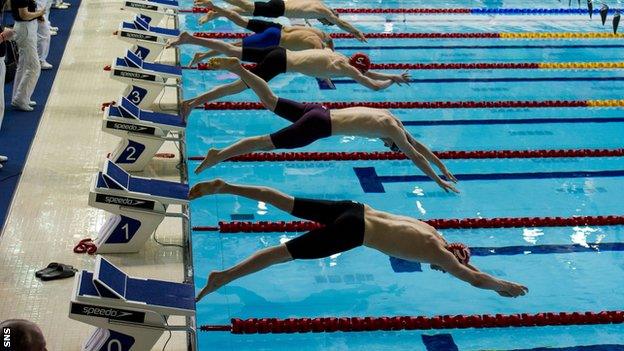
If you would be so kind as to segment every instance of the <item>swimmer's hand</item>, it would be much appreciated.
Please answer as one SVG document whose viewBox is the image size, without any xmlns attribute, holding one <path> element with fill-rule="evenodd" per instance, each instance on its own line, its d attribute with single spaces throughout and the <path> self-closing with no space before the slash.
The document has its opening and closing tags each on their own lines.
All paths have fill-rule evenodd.
<svg viewBox="0 0 624 351">
<path fill-rule="evenodd" d="M 452 191 L 450 192 L 459 193 L 461 192 L 450 182 L 442 180 L 439 181 L 438 185 L 447 192 Z"/>
<path fill-rule="evenodd" d="M 411 76 L 407 70 L 402 73 L 398 75 L 393 75 L 391 78 L 392 81 L 398 85 L 400 85 L 403 83 L 409 85 L 409 82 L 411 78 Z"/>
<path fill-rule="evenodd" d="M 454 175 L 445 167 L 441 168 L 441 170 L 442 172 L 446 178 L 454 183 L 457 183 L 458 181 Z"/>
<path fill-rule="evenodd" d="M 191 188 L 189 192 L 189 201 L 206 195 L 210 195 L 219 193 L 220 191 L 226 184 L 222 179 L 215 179 L 211 181 L 202 182 L 198 183 Z"/>
<path fill-rule="evenodd" d="M 365 36 L 362 32 L 358 31 L 354 33 L 355 38 L 361 42 L 367 43 L 367 40 Z"/>
<path fill-rule="evenodd" d="M 530 291 L 527 287 L 516 283 L 507 281 L 503 281 L 502 289 L 496 291 L 500 296 L 507 297 L 511 297 L 513 298 L 526 295 Z"/>
</svg>

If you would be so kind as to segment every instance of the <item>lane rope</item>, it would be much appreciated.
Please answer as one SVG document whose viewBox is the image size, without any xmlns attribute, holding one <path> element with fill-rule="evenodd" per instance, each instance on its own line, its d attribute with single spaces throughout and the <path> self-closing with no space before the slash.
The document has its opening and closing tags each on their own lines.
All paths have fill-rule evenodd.
<svg viewBox="0 0 624 351">
<path fill-rule="evenodd" d="M 592 157 L 619 157 L 624 156 L 624 149 L 552 149 L 550 150 L 497 150 L 475 151 L 452 151 L 434 152 L 435 155 L 442 159 L 500 159 L 553 158 Z M 268 152 L 259 152 L 246 154 L 226 160 L 232 162 L 259 162 L 263 161 L 270 162 L 299 161 L 334 161 L 405 160 L 409 158 L 400 152 L 386 151 L 382 152 Z M 200 161 L 204 159 L 204 156 L 191 156 L 187 158 L 192 161 Z"/>
<path fill-rule="evenodd" d="M 371 39 L 613 39 L 624 38 L 624 34 L 615 34 L 607 32 L 523 32 L 519 33 L 509 32 L 480 32 L 458 33 L 437 33 L 433 32 L 421 33 L 415 33 L 365 33 L 365 37 Z M 253 33 L 227 32 L 194 32 L 193 35 L 200 38 L 221 39 L 243 39 Z M 347 33 L 331 33 L 330 36 L 334 39 L 354 39 L 354 35 Z"/>
<path fill-rule="evenodd" d="M 245 319 L 233 318 L 230 325 L 202 325 L 199 329 L 204 332 L 213 331 L 228 331 L 234 334 L 267 334 L 325 332 L 355 332 L 417 330 L 443 329 L 488 328 L 517 327 L 531 327 L 612 324 L 624 324 L 624 311 L 615 310 L 613 311 L 587 312 L 551 312 L 504 314 L 442 315 L 430 317 L 424 316 L 360 317 L 289 318 L 285 319 L 271 318 L 253 318 Z"/>
<path fill-rule="evenodd" d="M 614 100 L 555 100 L 533 101 L 526 100 L 486 101 L 433 101 L 429 102 L 421 101 L 374 102 L 315 102 L 331 109 L 336 109 L 361 106 L 366 107 L 388 109 L 437 109 L 490 108 L 542 108 L 565 107 L 624 107 L 624 99 Z M 263 105 L 258 102 L 212 102 L 196 107 L 208 110 L 255 110 L 264 109 Z"/>
<path fill-rule="evenodd" d="M 536 63 L 372 63 L 370 69 L 379 70 L 400 70 L 404 69 L 415 70 L 447 70 L 462 69 L 473 70 L 496 69 L 620 69 L 624 68 L 624 62 L 562 62 L 560 63 L 554 62 Z M 198 63 L 197 66 L 182 66 L 181 69 L 201 70 L 214 70 L 206 63 Z M 243 64 L 248 69 L 255 66 L 255 64 Z"/>
<path fill-rule="evenodd" d="M 502 228 L 545 227 L 588 226 L 605 226 L 624 225 L 624 215 L 601 215 L 599 216 L 547 217 L 509 217 L 485 218 L 439 219 L 422 220 L 426 223 L 438 229 L 469 229 Z M 257 222 L 235 221 L 228 222 L 220 221 L 217 226 L 196 226 L 191 229 L 197 231 L 208 231 L 232 234 L 237 233 L 271 233 L 302 232 L 317 229 L 323 227 L 320 223 L 309 221 L 261 221 Z"/>
<path fill-rule="evenodd" d="M 461 14 L 484 15 L 589 15 L 588 9 L 568 8 L 334 8 L 335 11 L 342 14 Z M 204 7 L 192 7 L 178 10 L 182 13 L 193 13 L 197 14 L 206 13 L 210 10 Z M 615 8 L 608 11 L 610 14 L 614 14 L 620 10 Z M 591 14 L 599 14 L 601 10 L 595 9 Z"/>
</svg>

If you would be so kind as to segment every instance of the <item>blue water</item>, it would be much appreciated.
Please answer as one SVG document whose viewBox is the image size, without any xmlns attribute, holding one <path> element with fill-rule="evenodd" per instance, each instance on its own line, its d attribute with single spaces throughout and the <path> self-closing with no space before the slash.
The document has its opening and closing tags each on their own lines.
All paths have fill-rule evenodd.
<svg viewBox="0 0 624 351">
<path fill-rule="evenodd" d="M 279 265 L 236 281 L 205 298 L 197 307 L 197 324 L 228 324 L 230 318 L 413 315 L 620 310 L 624 302 L 621 292 L 624 252 L 600 247 L 620 247 L 624 240 L 623 227 L 585 227 L 442 230 L 449 241 L 462 241 L 471 246 L 515 253 L 474 257 L 474 263 L 488 273 L 527 285 L 531 292 L 523 298 L 509 299 L 475 288 L 426 267 L 408 266 L 412 272 L 395 273 L 389 257 L 371 249 L 360 248 L 325 259 Z M 420 180 L 421 172 L 408 161 L 383 161 L 240 163 L 224 162 L 196 177 L 191 171 L 190 184 L 220 176 L 230 182 L 269 186 L 294 195 L 326 199 L 353 199 L 383 210 L 423 219 L 440 218 L 598 215 L 621 214 L 624 191 L 624 158 L 450 160 L 445 162 L 455 174 L 488 179 L 459 182 L 460 196 L 445 193 L 429 180 Z M 392 109 L 415 137 L 435 150 L 463 150 L 621 148 L 624 131 L 624 108 L 542 108 L 538 109 Z M 302 101 L 458 101 L 618 99 L 622 97 L 624 70 L 434 70 L 411 72 L 414 82 L 409 86 L 394 86 L 382 92 L 373 92 L 350 82 L 337 83 L 337 91 L 321 90 L 314 79 L 293 74 L 280 75 L 269 84 L 279 96 Z M 202 350 L 511 350 L 607 350 L 624 350 L 624 326 L 576 326 L 471 330 L 275 335 L 235 335 L 221 332 L 199 333 L 199 345 Z M 375 62 L 621 62 L 621 40 L 604 39 L 542 40 L 458 39 L 452 40 L 390 39 L 361 42 L 337 39 L 336 44 L 346 54 L 365 50 Z M 346 15 L 367 32 L 514 32 L 609 31 L 595 17 L 592 22 L 582 16 L 449 16 L 447 21 L 442 16 Z M 268 111 L 195 111 L 190 116 L 187 137 L 187 156 L 201 156 L 211 147 L 224 147 L 243 137 L 270 133 L 288 124 Z M 295 233 L 227 234 L 196 232 L 192 233 L 196 287 L 204 287 L 209 271 L 231 266 L 257 250 L 295 238 Z M 225 194 L 192 201 L 192 226 L 214 225 L 219 221 L 246 220 L 292 220 L 296 218 L 264 204 Z M 441 1 L 331 1 L 326 3 L 342 7 L 567 7 L 567 1 L 453 1 L 452 5 Z M 337 136 L 319 141 L 297 151 L 384 151 L 383 144 L 375 139 Z M 235 78 L 229 73 L 184 71 L 183 95 L 187 99 Z M 180 15 L 181 28 L 191 31 L 241 31 L 221 19 L 200 28 L 195 15 Z M 384 177 L 383 192 L 372 192 L 357 179 L 356 168 Z M 555 253 L 557 247 L 574 244 L 596 248 L 591 252 Z M 258 101 L 250 91 L 222 99 L 226 101 Z M 188 46 L 181 49 L 181 62 L 186 65 L 197 48 Z M 615 171 L 610 176 L 577 176 L 569 172 Z M 189 160 L 190 171 L 199 163 Z M 402 181 L 407 175 L 419 181 Z"/>
</svg>

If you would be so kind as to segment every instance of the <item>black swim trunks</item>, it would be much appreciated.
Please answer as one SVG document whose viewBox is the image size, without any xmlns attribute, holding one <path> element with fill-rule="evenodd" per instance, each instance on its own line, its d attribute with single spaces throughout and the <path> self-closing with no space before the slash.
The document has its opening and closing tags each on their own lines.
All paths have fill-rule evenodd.
<svg viewBox="0 0 624 351">
<path fill-rule="evenodd" d="M 363 244 L 365 231 L 364 212 L 364 205 L 353 201 L 332 201 L 295 198 L 292 214 L 300 218 L 317 222 L 326 226 L 309 232 L 289 241 L 285 244 L 293 259 L 314 259 L 327 257 L 334 254 L 350 250 Z"/>
<path fill-rule="evenodd" d="M 257 65 L 249 70 L 267 82 L 276 76 L 282 73 L 285 73 L 287 69 L 287 64 L 286 49 L 282 47 L 276 46 L 261 48 L 247 47 L 243 45 L 241 59 L 244 61 L 257 63 Z"/>
<path fill-rule="evenodd" d="M 279 98 L 275 108 L 273 112 L 293 123 L 289 126 L 282 129 L 270 135 L 271 141 L 276 148 L 283 149 L 291 149 L 306 146 L 319 139 L 331 136 L 332 131 L 331 124 L 330 111 L 320 104 L 304 104 L 293 101 L 287 99 Z"/>
<path fill-rule="evenodd" d="M 285 11 L 285 4 L 283 0 L 271 0 L 267 2 L 255 2 L 254 7 L 253 16 L 267 17 L 272 18 L 276 18 L 284 15 Z"/>
</svg>

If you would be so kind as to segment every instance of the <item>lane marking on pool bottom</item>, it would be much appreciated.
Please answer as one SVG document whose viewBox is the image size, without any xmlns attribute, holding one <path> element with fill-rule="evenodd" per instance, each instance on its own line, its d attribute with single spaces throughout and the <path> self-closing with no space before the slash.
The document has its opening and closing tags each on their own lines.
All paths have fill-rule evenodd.
<svg viewBox="0 0 624 351">
<path fill-rule="evenodd" d="M 331 109 L 336 109 L 361 106 L 365 107 L 389 109 L 469 109 L 480 108 L 489 109 L 512 108 L 573 108 L 604 107 L 619 108 L 624 107 L 624 99 L 610 99 L 608 100 L 514 100 L 490 101 L 397 101 L 393 102 L 349 101 L 319 102 L 301 102 L 320 104 Z M 265 109 L 262 103 L 253 101 L 241 102 L 230 102 L 211 102 L 195 107 L 199 109 L 212 110 L 263 110 Z"/>
<path fill-rule="evenodd" d="M 608 170 L 606 171 L 573 171 L 551 172 L 529 172 L 507 173 L 460 174 L 454 176 L 460 181 L 491 180 L 514 180 L 537 179 L 554 179 L 577 178 L 619 177 L 624 176 L 624 170 Z M 383 183 L 399 183 L 416 182 L 433 181 L 428 176 L 422 175 L 382 176 L 377 174 L 375 167 L 354 167 L 353 169 L 362 189 L 366 193 L 385 193 Z"/>
<path fill-rule="evenodd" d="M 589 243 L 585 246 L 578 244 L 555 244 L 533 245 L 504 246 L 502 247 L 470 247 L 472 257 L 497 256 L 504 256 L 536 254 L 557 254 L 580 253 L 586 253 L 590 252 L 595 253 L 612 251 L 617 252 L 624 251 L 624 243 L 620 242 L 613 242 L 609 243 Z M 389 257 L 392 270 L 397 273 L 409 273 L 422 271 L 421 263 L 413 261 L 409 261 L 394 257 Z"/>
<path fill-rule="evenodd" d="M 607 32 L 446 32 L 442 33 L 436 32 L 430 32 L 426 33 L 420 32 L 413 32 L 407 33 L 403 32 L 401 33 L 365 33 L 364 36 L 369 39 L 524 39 L 535 39 L 539 40 L 550 39 L 617 39 L 624 38 L 624 34 L 615 34 Z M 193 36 L 201 38 L 220 39 L 242 39 L 255 34 L 251 33 L 231 32 L 199 32 L 193 32 Z M 330 36 L 334 39 L 355 39 L 354 35 L 347 33 L 331 33 Z"/>
<path fill-rule="evenodd" d="M 616 82 L 624 81 L 624 77 L 501 77 L 499 78 L 443 78 L 421 79 L 410 79 L 408 83 L 419 84 L 448 83 L 494 83 L 517 82 L 588 82 L 592 81 L 599 82 Z M 332 79 L 331 82 L 335 84 L 359 84 L 355 80 L 349 79 Z"/>
<path fill-rule="evenodd" d="M 496 349 L 500 351 L 624 351 L 624 345 L 612 344 L 607 344 L 603 345 L 572 346 L 566 347 L 539 347 L 527 349 Z M 460 351 L 451 334 L 438 334 L 434 335 L 421 335 L 422 339 L 427 351 Z"/>
</svg>

